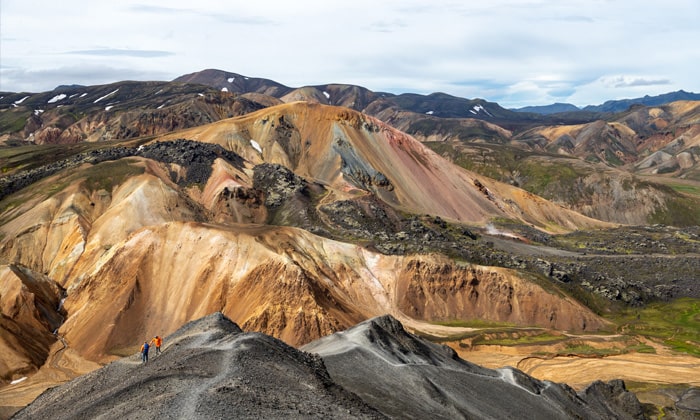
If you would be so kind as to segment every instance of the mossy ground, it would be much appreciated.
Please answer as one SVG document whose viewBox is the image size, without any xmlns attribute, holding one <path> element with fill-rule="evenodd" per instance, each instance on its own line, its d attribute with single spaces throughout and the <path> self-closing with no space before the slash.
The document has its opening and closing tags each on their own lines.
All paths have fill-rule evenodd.
<svg viewBox="0 0 700 420">
<path fill-rule="evenodd" d="M 599 334 L 584 338 L 541 328 L 515 328 L 512 324 L 491 322 L 486 320 L 454 320 L 447 322 L 434 322 L 439 325 L 455 327 L 470 327 L 478 330 L 442 338 L 431 337 L 435 341 L 445 342 L 469 340 L 471 345 L 519 346 L 564 344 L 556 349 L 543 350 L 537 354 L 551 356 L 563 354 L 574 354 L 586 356 L 608 356 L 633 352 L 642 353 L 656 353 L 655 347 L 646 343 L 650 340 L 664 346 L 673 351 L 700 357 L 700 299 L 683 298 L 670 302 L 661 302 L 650 304 L 643 308 L 618 308 L 615 313 L 606 318 L 615 324 L 614 331 L 604 331 Z"/>
</svg>

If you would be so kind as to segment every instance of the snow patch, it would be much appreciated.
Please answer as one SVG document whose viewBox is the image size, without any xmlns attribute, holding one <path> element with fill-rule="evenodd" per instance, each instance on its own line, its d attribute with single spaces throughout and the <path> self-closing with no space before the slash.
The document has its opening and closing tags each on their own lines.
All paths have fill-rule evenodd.
<svg viewBox="0 0 700 420">
<path fill-rule="evenodd" d="M 161 109 L 165 106 L 165 102 L 164 104 L 161 104 L 161 105 L 157 107 L 157 109 Z"/>
<path fill-rule="evenodd" d="M 31 96 L 26 96 L 14 102 L 15 105 L 19 105 L 20 104 L 30 97 Z"/>
<path fill-rule="evenodd" d="M 330 94 L 328 92 L 324 91 L 323 92 L 324 96 L 328 99 L 330 99 Z"/>
<path fill-rule="evenodd" d="M 104 110 L 107 111 L 111 110 L 114 106 L 112 105 L 108 105 L 110 106 L 106 106 Z"/>
<path fill-rule="evenodd" d="M 69 96 L 69 99 L 74 97 L 78 95 L 77 93 L 75 94 L 73 94 Z"/>
<path fill-rule="evenodd" d="M 94 103 L 97 103 L 102 100 L 108 97 L 113 95 L 118 92 L 119 88 L 117 88 L 117 89 L 95 100 Z"/>
<path fill-rule="evenodd" d="M 504 381 L 521 389 L 533 395 L 537 395 L 527 388 L 518 382 L 513 373 L 513 369 L 509 367 L 504 367 L 506 368 L 496 369 L 497 372 L 499 372 L 500 376 Z"/>
<path fill-rule="evenodd" d="M 230 77 L 226 80 L 230 83 L 232 83 L 235 79 L 234 77 Z"/>
<path fill-rule="evenodd" d="M 79 98 L 83 98 L 83 97 L 87 96 L 87 93 L 82 93 L 84 94 L 81 94 Z"/>
<path fill-rule="evenodd" d="M 9 384 L 13 385 L 21 382 L 27 379 L 27 377 L 24 377 L 11 381 L 11 383 Z"/>
<path fill-rule="evenodd" d="M 163 89 L 161 89 L 154 94 L 157 95 L 163 92 Z"/>
<path fill-rule="evenodd" d="M 249 80 L 249 78 L 248 77 L 244 77 L 245 80 Z"/>
<path fill-rule="evenodd" d="M 262 149 L 259 143 L 252 139 L 250 141 L 251 146 L 260 153 L 263 154 Z"/>
<path fill-rule="evenodd" d="M 224 87 L 220 90 L 223 92 L 228 92 L 228 88 L 226 87 Z"/>
<path fill-rule="evenodd" d="M 55 103 L 66 98 L 68 96 L 65 94 L 59 94 L 57 95 L 56 95 L 50 99 L 49 99 L 47 103 Z"/>
<path fill-rule="evenodd" d="M 198 96 L 202 97 L 206 96 L 202 93 L 198 93 Z"/>
<path fill-rule="evenodd" d="M 478 114 L 478 113 L 482 112 L 488 115 L 489 116 L 493 117 L 493 115 L 488 112 L 488 110 L 480 104 L 476 104 L 478 105 L 474 105 L 470 111 L 471 112 L 474 114 Z"/>
<path fill-rule="evenodd" d="M 37 116 L 44 112 L 44 110 L 42 109 L 37 109 L 35 110 L 34 111 L 34 115 Z"/>
<path fill-rule="evenodd" d="M 434 111 L 432 110 L 428 111 L 424 113 L 428 115 L 433 115 L 434 113 Z"/>
</svg>

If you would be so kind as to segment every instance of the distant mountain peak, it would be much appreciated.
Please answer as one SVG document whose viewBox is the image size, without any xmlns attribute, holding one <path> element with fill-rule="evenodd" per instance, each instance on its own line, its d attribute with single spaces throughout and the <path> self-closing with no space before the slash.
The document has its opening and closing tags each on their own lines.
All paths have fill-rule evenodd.
<svg viewBox="0 0 700 420">
<path fill-rule="evenodd" d="M 611 100 L 607 101 L 600 105 L 590 105 L 583 108 L 584 111 L 603 112 L 620 112 L 625 111 L 633 105 L 658 106 L 677 101 L 685 100 L 696 101 L 700 100 L 700 94 L 679 90 L 677 91 L 653 96 L 647 95 L 643 97 L 630 99 Z"/>
<path fill-rule="evenodd" d="M 530 106 L 514 109 L 512 110 L 519 112 L 526 112 L 539 114 L 544 115 L 548 115 L 557 113 L 568 112 L 573 112 L 580 111 L 580 109 L 574 105 L 569 103 L 553 103 L 555 104 L 540 106 Z"/>
</svg>

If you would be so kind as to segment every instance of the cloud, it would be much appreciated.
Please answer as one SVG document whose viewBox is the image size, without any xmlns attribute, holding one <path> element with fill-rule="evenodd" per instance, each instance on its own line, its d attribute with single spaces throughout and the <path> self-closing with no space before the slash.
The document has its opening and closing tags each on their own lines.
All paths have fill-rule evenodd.
<svg viewBox="0 0 700 420">
<path fill-rule="evenodd" d="M 228 24 L 253 25 L 273 25 L 277 23 L 274 20 L 259 16 L 250 15 L 248 16 L 236 14 L 218 14 L 209 13 L 207 14 L 202 14 L 202 15 L 221 22 Z"/>
<path fill-rule="evenodd" d="M 671 83 L 670 79 L 658 78 L 651 78 L 631 76 L 615 76 L 611 77 L 606 77 L 602 79 L 602 83 L 610 87 L 617 88 L 638 87 L 649 86 L 670 85 Z"/>
<path fill-rule="evenodd" d="M 568 22 L 594 23 L 595 21 L 596 20 L 588 16 L 576 15 L 572 15 L 568 16 L 564 16 L 559 19 Z"/>
<path fill-rule="evenodd" d="M 555 98 L 567 98 L 577 91 L 574 87 L 560 87 L 562 88 L 552 89 L 547 91 L 547 93 L 550 97 Z"/>
<path fill-rule="evenodd" d="M 275 24 L 274 20 L 257 15 L 249 15 L 245 12 L 241 10 L 212 12 L 199 9 L 185 8 L 178 8 L 148 5 L 143 4 L 129 6 L 128 10 L 138 14 L 143 13 L 152 14 L 156 14 L 160 16 L 166 15 L 176 17 L 180 15 L 192 18 L 193 16 L 202 17 L 229 24 L 258 25 L 264 25 Z"/>
<path fill-rule="evenodd" d="M 403 21 L 395 19 L 395 20 L 389 22 L 385 21 L 379 21 L 373 22 L 366 26 L 366 30 L 374 32 L 392 33 L 396 31 L 407 27 L 408 25 Z"/>
<path fill-rule="evenodd" d="M 60 85 L 78 84 L 83 85 L 100 85 L 125 80 L 167 80 L 171 78 L 169 74 L 162 72 L 94 65 L 89 66 L 81 65 L 47 69 L 30 70 L 14 67 L 2 69 L 2 81 L 13 87 L 13 91 L 22 92 L 35 92 L 50 91 Z"/>
<path fill-rule="evenodd" d="M 190 13 L 193 11 L 192 9 L 157 6 L 142 4 L 136 4 L 128 7 L 127 10 L 137 13 L 150 13 L 162 15 L 165 14 L 177 14 Z"/>
<path fill-rule="evenodd" d="M 140 78 L 169 80 L 182 74 L 213 68 L 275 80 L 291 87 L 333 82 L 361 85 L 376 91 L 429 93 L 439 91 L 458 96 L 503 101 L 503 106 L 536 105 L 565 101 L 584 106 L 618 98 L 658 94 L 680 89 L 698 92 L 700 80 L 694 74 L 700 51 L 687 41 L 700 35 L 695 17 L 700 11 L 700 1 L 668 0 L 662 5 L 642 7 L 634 0 L 573 0 L 562 2 L 551 0 L 494 0 L 485 2 L 443 1 L 439 7 L 421 0 L 329 2 L 322 0 L 223 2 L 215 0 L 126 0 L 118 2 L 97 2 L 89 8 L 77 0 L 50 1 L 40 9 L 27 2 L 3 2 L 1 84 L 4 89 L 36 91 L 66 83 L 101 83 Z M 77 80 L 79 67 L 92 69 Z M 31 86 L 29 75 L 39 75 Z M 55 31 L 57 21 L 64 30 Z M 104 76 L 92 73 L 104 69 Z M 339 25 L 339 19 L 352 24 Z"/>
<path fill-rule="evenodd" d="M 149 58 L 171 56 L 176 54 L 170 51 L 152 50 L 143 50 L 123 49 L 105 48 L 103 49 L 82 50 L 68 51 L 62 54 L 75 55 L 83 55 L 109 57 L 128 57 Z"/>
</svg>

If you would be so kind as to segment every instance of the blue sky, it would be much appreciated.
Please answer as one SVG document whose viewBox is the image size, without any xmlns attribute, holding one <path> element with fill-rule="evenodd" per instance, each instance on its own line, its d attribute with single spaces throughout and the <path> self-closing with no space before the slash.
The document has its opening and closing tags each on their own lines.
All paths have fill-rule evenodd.
<svg viewBox="0 0 700 420">
<path fill-rule="evenodd" d="M 0 5 L 0 91 L 48 91 L 61 84 L 101 84 L 124 80 L 166 80 L 211 67 L 253 77 L 269 78 L 291 87 L 330 83 L 357 84 L 376 91 L 421 93 L 442 92 L 469 98 L 483 98 L 510 107 L 567 102 L 581 106 L 678 90 L 700 92 L 700 0 L 573 0 L 391 1 L 267 0 L 245 1 L 151 1 L 1 0 Z"/>
</svg>

